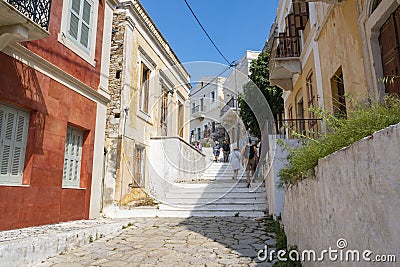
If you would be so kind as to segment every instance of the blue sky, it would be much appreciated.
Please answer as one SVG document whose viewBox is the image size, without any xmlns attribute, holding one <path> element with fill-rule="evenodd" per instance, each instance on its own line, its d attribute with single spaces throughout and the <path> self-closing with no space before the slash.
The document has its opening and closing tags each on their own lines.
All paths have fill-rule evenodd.
<svg viewBox="0 0 400 267">
<path fill-rule="evenodd" d="M 265 42 L 268 37 L 270 28 L 275 18 L 279 0 L 187 0 L 201 22 L 221 51 L 229 61 L 240 59 L 246 50 L 261 50 Z M 168 42 L 181 61 L 183 63 L 197 61 L 209 61 L 219 63 L 226 64 L 225 60 L 220 56 L 197 23 L 185 4 L 184 0 L 141 0 L 141 2 Z M 211 67 L 213 73 L 204 73 L 204 75 L 218 75 Z"/>
</svg>

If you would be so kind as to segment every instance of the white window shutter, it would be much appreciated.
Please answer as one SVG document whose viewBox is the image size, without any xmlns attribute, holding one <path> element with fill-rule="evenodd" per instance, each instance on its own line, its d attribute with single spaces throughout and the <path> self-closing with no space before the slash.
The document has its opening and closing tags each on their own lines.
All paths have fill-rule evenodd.
<svg viewBox="0 0 400 267">
<path fill-rule="evenodd" d="M 64 160 L 63 183 L 63 187 L 79 187 L 80 181 L 80 174 L 82 151 L 82 146 L 83 132 L 78 130 L 73 129 L 68 126 L 67 130 L 65 152 Z"/>
<path fill-rule="evenodd" d="M 71 1 L 69 13 L 69 20 L 68 31 L 69 35 L 76 44 L 80 47 L 87 51 L 89 50 L 90 46 L 90 36 L 92 29 L 93 6 L 93 2 L 89 0 L 69 0 Z"/>
<path fill-rule="evenodd" d="M 29 117 L 27 113 L 23 112 L 18 112 L 16 120 L 15 138 L 14 147 L 11 165 L 11 178 L 15 181 L 22 182 L 22 176 L 24 168 L 25 152 L 28 127 Z"/>
<path fill-rule="evenodd" d="M 22 181 L 22 177 L 24 168 L 24 164 L 29 118 L 29 114 L 26 112 L 2 105 L 0 108 L 0 182 L 4 182 L 20 184 Z"/>
<path fill-rule="evenodd" d="M 91 3 L 85 0 L 83 0 L 82 23 L 81 21 L 81 34 L 80 43 L 86 48 L 88 48 L 89 41 L 90 35 L 91 22 L 92 12 L 93 8 Z"/>
</svg>

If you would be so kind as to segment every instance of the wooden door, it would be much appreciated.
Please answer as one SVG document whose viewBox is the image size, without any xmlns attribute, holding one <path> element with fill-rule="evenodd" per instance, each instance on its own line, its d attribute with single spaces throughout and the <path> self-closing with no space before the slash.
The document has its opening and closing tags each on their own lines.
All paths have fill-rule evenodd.
<svg viewBox="0 0 400 267">
<path fill-rule="evenodd" d="M 400 29 L 400 8 L 398 8 L 390 17 L 382 27 L 380 31 L 380 36 L 379 38 L 381 50 L 383 67 L 385 82 L 386 93 L 391 94 L 395 94 L 400 95 Z"/>
</svg>

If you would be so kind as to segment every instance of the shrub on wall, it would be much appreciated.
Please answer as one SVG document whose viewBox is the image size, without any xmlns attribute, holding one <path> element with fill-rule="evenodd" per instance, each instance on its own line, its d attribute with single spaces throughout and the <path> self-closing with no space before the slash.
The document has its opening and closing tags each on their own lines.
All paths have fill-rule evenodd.
<svg viewBox="0 0 400 267">
<path fill-rule="evenodd" d="M 326 124 L 327 128 L 327 132 L 319 135 L 313 139 L 297 133 L 292 133 L 301 139 L 303 144 L 301 148 L 293 148 L 285 147 L 289 150 L 288 161 L 288 165 L 284 168 L 280 170 L 279 175 L 281 181 L 281 185 L 285 184 L 287 185 L 294 184 L 303 179 L 314 176 L 314 167 L 318 165 L 318 160 L 324 157 L 352 144 L 361 139 L 389 126 L 400 122 L 400 99 L 395 96 L 385 96 L 382 102 L 356 105 L 353 109 L 349 110 L 347 117 L 339 117 L 322 110 L 312 110 L 321 117 Z M 285 146 L 281 141 L 281 145 Z"/>
</svg>

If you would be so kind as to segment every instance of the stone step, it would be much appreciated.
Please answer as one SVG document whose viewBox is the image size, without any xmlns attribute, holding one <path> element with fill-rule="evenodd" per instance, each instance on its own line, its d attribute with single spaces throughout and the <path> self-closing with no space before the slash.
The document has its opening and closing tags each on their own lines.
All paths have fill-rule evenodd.
<svg viewBox="0 0 400 267">
<path fill-rule="evenodd" d="M 231 198 L 209 199 L 179 199 L 172 198 L 165 201 L 166 204 L 177 205 L 185 205 L 206 204 L 210 203 L 221 204 L 233 204 L 231 203 L 238 204 L 265 204 L 266 200 L 263 198 Z"/>
<path fill-rule="evenodd" d="M 243 217 L 261 217 L 265 216 L 266 212 L 262 211 L 197 211 L 179 210 L 181 211 L 173 210 L 161 210 L 154 208 L 147 209 L 145 208 L 135 208 L 130 210 L 122 210 L 117 214 L 115 214 L 113 218 L 122 218 L 155 217 L 172 217 L 170 218 L 177 217 L 183 218 L 194 217 L 232 217 L 236 216 Z"/>
<path fill-rule="evenodd" d="M 240 192 L 240 193 L 236 192 L 220 193 L 204 192 L 206 193 L 198 193 L 180 194 L 176 193 L 166 192 L 166 199 L 198 199 L 208 199 L 229 198 L 251 198 L 249 197 L 258 198 L 265 198 L 266 200 L 266 192 L 254 192 L 250 191 L 245 193 Z M 251 187 L 250 190 L 252 190 Z"/>
<path fill-rule="evenodd" d="M 233 188 L 231 187 L 240 188 L 247 188 L 247 183 L 243 180 L 239 181 L 230 179 L 232 180 L 219 180 L 211 182 L 205 183 L 174 183 L 171 188 L 175 189 L 176 188 L 206 188 L 204 187 L 211 188 Z M 264 183 L 252 183 L 252 188 L 261 187 L 265 188 L 265 187 Z"/>
<path fill-rule="evenodd" d="M 200 188 L 174 188 L 167 191 L 167 193 L 178 194 L 191 194 L 218 193 L 228 193 L 226 192 L 233 193 L 248 193 L 249 189 L 246 187 L 235 187 L 234 185 L 230 187 L 229 186 L 223 187 L 215 187 L 211 186 Z M 261 187 L 254 187 L 253 191 L 256 192 L 265 192 L 265 188 Z"/>
<path fill-rule="evenodd" d="M 216 203 L 218 204 L 214 204 L 192 205 L 175 205 L 159 204 L 159 209 L 162 210 L 171 210 L 182 211 L 186 210 L 197 211 L 263 211 L 267 210 L 267 204 L 228 204 L 222 205 L 224 204 Z"/>
</svg>

